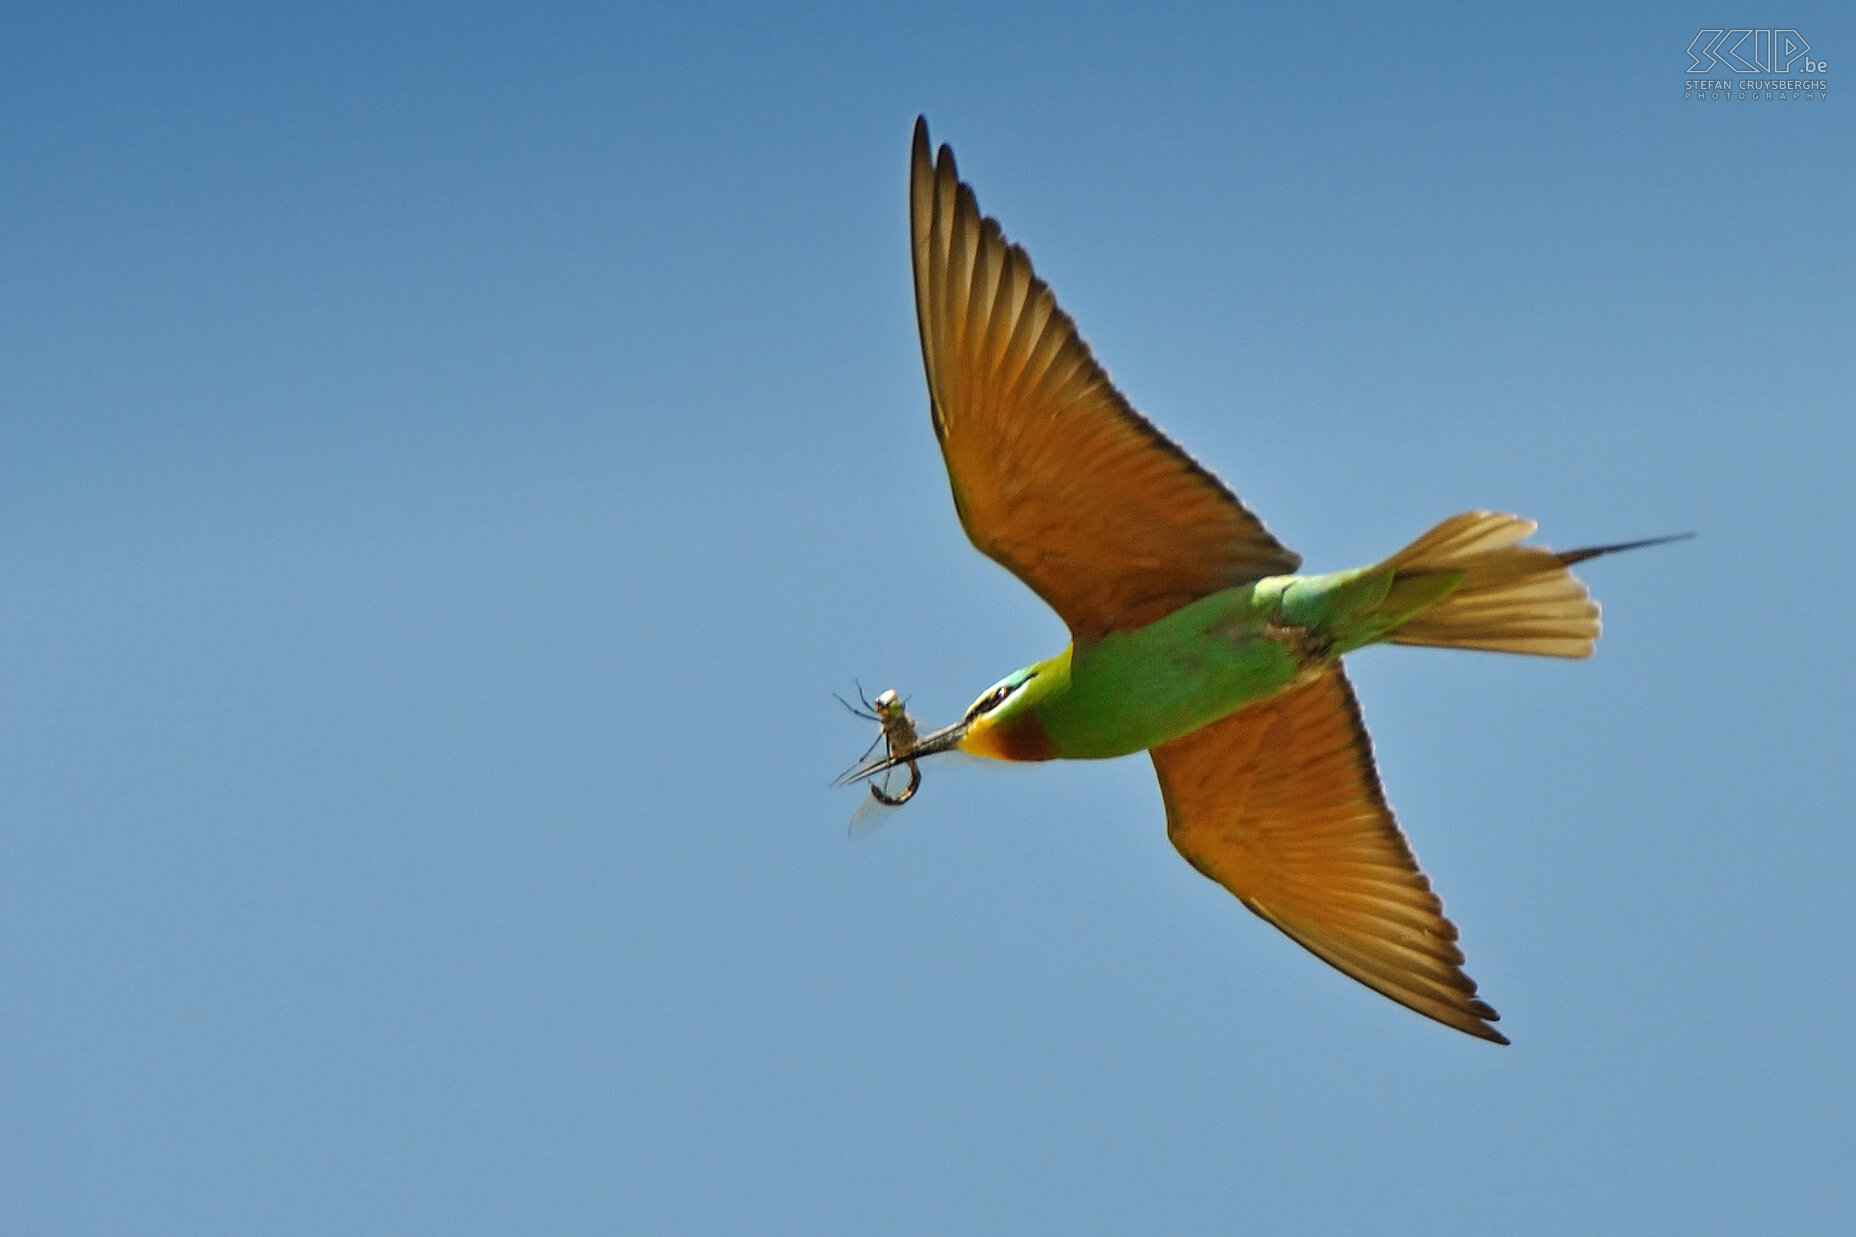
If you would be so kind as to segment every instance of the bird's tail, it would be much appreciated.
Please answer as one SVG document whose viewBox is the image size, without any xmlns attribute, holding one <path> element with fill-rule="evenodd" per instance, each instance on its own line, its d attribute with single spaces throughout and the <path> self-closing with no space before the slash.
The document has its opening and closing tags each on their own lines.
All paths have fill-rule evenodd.
<svg viewBox="0 0 1856 1237">
<path fill-rule="evenodd" d="M 1378 566 L 1393 572 L 1384 609 L 1415 609 L 1383 638 L 1396 643 L 1580 658 L 1590 656 L 1600 631 L 1599 608 L 1569 566 L 1599 555 L 1679 539 L 1668 537 L 1562 552 L 1518 544 L 1535 531 L 1535 522 L 1501 512 L 1471 511 L 1448 518 Z"/>
</svg>

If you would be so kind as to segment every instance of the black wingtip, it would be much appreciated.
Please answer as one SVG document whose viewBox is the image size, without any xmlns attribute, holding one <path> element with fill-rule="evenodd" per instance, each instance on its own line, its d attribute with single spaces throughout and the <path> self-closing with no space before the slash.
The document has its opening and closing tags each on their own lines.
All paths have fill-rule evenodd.
<svg viewBox="0 0 1856 1237">
<path fill-rule="evenodd" d="M 1505 1035 L 1490 1024 L 1495 1021 L 1499 1020 L 1499 1015 L 1487 1007 L 1485 1003 L 1475 1002 L 1488 1011 L 1478 1030 L 1472 1033 L 1477 1037 L 1500 1046 L 1510 1046 L 1511 1042 Z"/>
<path fill-rule="evenodd" d="M 1472 996 L 1469 1003 L 1469 1012 L 1481 1021 L 1475 1029 L 1458 1027 L 1479 1038 L 1506 1047 L 1511 1043 L 1508 1038 L 1490 1024 L 1500 1020 L 1500 1014 L 1486 1002 Z"/>
<path fill-rule="evenodd" d="M 1676 542 L 1695 538 L 1697 534 L 1691 531 L 1677 534 L 1562 552 L 1558 556 L 1560 563 L 1568 566 L 1604 555 Z"/>
<path fill-rule="evenodd" d="M 924 114 L 918 116 L 913 129 L 911 158 L 915 165 L 933 171 L 937 177 L 944 175 L 950 179 L 957 180 L 958 176 L 951 147 L 944 142 L 936 152 L 930 140 L 926 118 Z"/>
</svg>

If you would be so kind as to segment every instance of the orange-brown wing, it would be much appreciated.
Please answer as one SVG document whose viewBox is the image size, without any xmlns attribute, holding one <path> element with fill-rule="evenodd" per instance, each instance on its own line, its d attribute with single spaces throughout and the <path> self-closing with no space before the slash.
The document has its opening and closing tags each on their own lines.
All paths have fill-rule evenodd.
<svg viewBox="0 0 1856 1237">
<path fill-rule="evenodd" d="M 1298 567 L 1300 558 L 1281 546 L 1227 488 L 1134 411 L 1113 386 L 1020 247 L 1007 242 L 995 220 L 981 216 L 972 190 L 960 181 L 948 146 L 932 163 L 925 121 L 917 121 L 912 155 L 911 226 L 917 308 L 934 426 L 942 447 L 960 519 L 974 545 L 1022 579 L 1063 617 L 1077 640 L 1141 627 L 1206 594 Z"/>
<path fill-rule="evenodd" d="M 1245 905 L 1331 965 L 1421 1014 L 1486 1040 L 1509 1042 L 1489 1024 L 1499 1018 L 1463 971 L 1456 929 L 1444 915 L 1385 801 L 1373 767 L 1369 741 L 1348 682 L 1337 664 L 1314 680 L 1152 751 L 1167 813 L 1169 836 L 1188 862 L 1235 894 Z"/>
</svg>

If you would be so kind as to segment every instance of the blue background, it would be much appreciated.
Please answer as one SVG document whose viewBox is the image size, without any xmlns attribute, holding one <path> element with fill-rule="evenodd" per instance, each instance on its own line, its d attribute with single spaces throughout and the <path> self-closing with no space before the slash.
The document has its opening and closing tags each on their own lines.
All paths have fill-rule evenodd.
<svg viewBox="0 0 1856 1237">
<path fill-rule="evenodd" d="M 0 1226 L 10 1233 L 1840 1232 L 1851 1224 L 1856 829 L 1849 800 L 1856 305 L 1849 14 L 1827 4 L 1749 2 L 1736 9 L 1440 6 L 1422 13 L 958 6 L 769 13 L 733 7 L 9 7 L 0 23 Z M 1608 633 L 1589 664 L 1383 648 L 1350 659 L 1389 793 L 1515 1046 L 1496 1050 L 1422 1020 L 1321 967 L 1177 858 L 1147 761 L 945 772 L 867 842 L 843 836 L 857 794 L 827 785 L 870 737 L 830 693 L 898 687 L 925 724 L 945 723 L 1002 673 L 1062 646 L 1061 624 L 960 535 L 927 419 L 905 248 L 906 139 L 918 111 L 1048 278 L 1122 388 L 1321 570 L 1375 561 L 1448 513 L 1479 505 L 1528 513 L 1558 547 L 1696 529 L 1698 541 L 1589 565 Z M 1722 22 L 1798 28 L 1840 86 L 1828 100 L 1684 102 L 1685 47 Z"/>
</svg>

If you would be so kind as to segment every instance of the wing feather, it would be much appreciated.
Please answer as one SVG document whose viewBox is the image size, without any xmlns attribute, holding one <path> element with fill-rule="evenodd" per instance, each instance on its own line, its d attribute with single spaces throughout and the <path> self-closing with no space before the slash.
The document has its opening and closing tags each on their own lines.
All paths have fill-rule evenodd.
<svg viewBox="0 0 1856 1237">
<path fill-rule="evenodd" d="M 932 159 L 925 124 L 918 121 L 912 154 L 911 231 L 917 307 L 933 417 L 962 524 L 977 547 L 1012 571 L 1059 612 L 1078 641 L 1141 627 L 1208 593 L 1297 568 L 1300 558 L 1282 547 L 1222 484 L 1134 411 L 1111 383 L 1021 248 L 1008 242 L 997 222 L 983 216 L 946 146 Z"/>
<path fill-rule="evenodd" d="M 1465 974 L 1455 926 L 1447 919 L 1384 800 L 1358 708 L 1342 670 L 1335 664 L 1308 682 L 1151 752 L 1167 809 L 1169 837 L 1191 864 L 1235 894 L 1246 906 L 1339 970 L 1418 1012 L 1480 1038 L 1507 1043 L 1491 1025 L 1497 1013 L 1476 996 L 1476 984 Z"/>
</svg>

